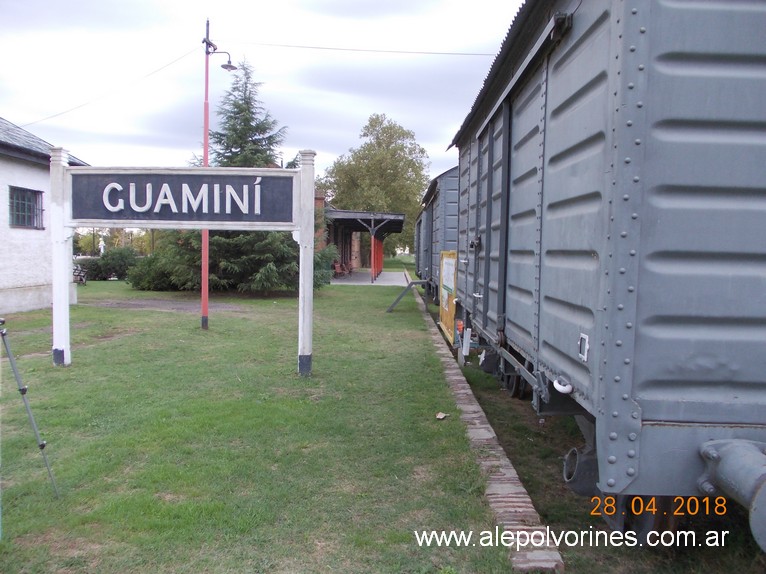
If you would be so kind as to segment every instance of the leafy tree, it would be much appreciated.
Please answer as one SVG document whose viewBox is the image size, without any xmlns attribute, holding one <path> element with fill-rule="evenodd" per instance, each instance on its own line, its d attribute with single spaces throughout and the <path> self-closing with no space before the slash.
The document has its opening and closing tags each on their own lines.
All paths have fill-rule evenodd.
<svg viewBox="0 0 766 574">
<path fill-rule="evenodd" d="M 414 133 L 404 128 L 383 114 L 372 114 L 359 135 L 364 141 L 362 145 L 337 159 L 317 184 L 324 191 L 334 207 L 341 209 L 405 213 L 405 225 L 403 233 L 390 236 L 386 243 L 389 248 L 406 247 L 414 248 L 414 224 L 420 209 L 420 202 L 429 182 L 427 174 L 428 158 L 425 149 L 416 142 Z"/>
<path fill-rule="evenodd" d="M 90 228 L 87 233 L 81 233 L 76 231 L 74 235 L 73 247 L 75 254 L 95 256 L 99 254 L 98 247 L 99 239 L 102 237 L 100 228 L 98 231 L 94 228 Z"/>
</svg>

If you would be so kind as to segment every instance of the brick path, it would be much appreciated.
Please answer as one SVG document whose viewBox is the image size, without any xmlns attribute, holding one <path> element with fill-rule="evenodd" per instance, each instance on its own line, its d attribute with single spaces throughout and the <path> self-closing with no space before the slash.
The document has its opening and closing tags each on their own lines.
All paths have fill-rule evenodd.
<svg viewBox="0 0 766 574">
<path fill-rule="evenodd" d="M 431 319 L 420 296 L 416 294 L 416 300 L 427 324 L 444 369 L 446 378 L 452 390 L 465 425 L 470 444 L 487 479 L 486 497 L 493 512 L 498 526 L 514 535 L 514 541 L 518 534 L 540 532 L 533 540 L 542 540 L 546 530 L 515 470 L 499 443 L 495 433 L 478 403 L 438 328 Z M 542 571 L 564 573 L 564 564 L 557 547 L 552 542 L 550 546 L 530 547 L 518 551 L 511 549 L 510 558 L 514 572 Z"/>
</svg>

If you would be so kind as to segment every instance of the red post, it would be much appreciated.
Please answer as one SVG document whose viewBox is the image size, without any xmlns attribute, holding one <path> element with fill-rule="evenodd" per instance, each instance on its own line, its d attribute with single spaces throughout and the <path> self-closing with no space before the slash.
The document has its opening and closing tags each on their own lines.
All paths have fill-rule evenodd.
<svg viewBox="0 0 766 574">
<path fill-rule="evenodd" d="M 206 22 L 206 35 L 203 41 L 205 44 L 205 72 L 203 118 L 203 167 L 209 167 L 209 58 L 211 49 L 215 49 L 209 39 L 209 19 Z M 205 229 L 201 233 L 201 327 L 204 331 L 208 329 L 208 308 L 209 254 L 209 230 Z"/>
<path fill-rule="evenodd" d="M 371 235 L 371 239 L 370 243 L 371 247 L 370 260 L 370 264 L 371 284 L 375 279 L 375 239 L 374 235 Z"/>
<path fill-rule="evenodd" d="M 383 256 L 384 252 L 383 247 L 383 240 L 379 239 L 376 239 L 378 245 L 376 250 L 377 260 L 377 273 L 376 278 L 382 273 L 383 269 Z"/>
</svg>

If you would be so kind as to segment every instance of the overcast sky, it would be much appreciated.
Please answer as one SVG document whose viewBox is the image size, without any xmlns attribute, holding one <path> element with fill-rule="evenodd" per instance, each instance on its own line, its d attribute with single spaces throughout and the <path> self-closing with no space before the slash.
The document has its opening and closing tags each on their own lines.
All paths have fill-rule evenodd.
<svg viewBox="0 0 766 574">
<path fill-rule="evenodd" d="M 0 65 L 0 116 L 94 166 L 183 167 L 202 153 L 205 21 L 210 18 L 210 38 L 220 50 L 230 52 L 234 65 L 245 60 L 254 68 L 254 79 L 262 84 L 258 97 L 280 126 L 288 127 L 282 153 L 287 162 L 300 149 L 315 149 L 318 176 L 339 156 L 361 145 L 359 134 L 371 114 L 380 113 L 413 132 L 418 143 L 428 150 L 432 178 L 457 164 L 457 151 L 447 149 L 476 97 L 522 0 L 208 0 L 0 0 L 0 36 L 4 52 Z M 221 97 L 231 86 L 232 75 L 221 68 L 227 56 L 221 54 L 210 56 L 210 123 L 215 130 Z"/>
</svg>

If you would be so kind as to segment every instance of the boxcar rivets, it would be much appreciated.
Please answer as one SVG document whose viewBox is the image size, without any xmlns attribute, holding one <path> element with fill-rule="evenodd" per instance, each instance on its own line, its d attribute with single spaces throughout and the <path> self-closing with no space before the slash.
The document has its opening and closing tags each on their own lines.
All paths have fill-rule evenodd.
<svg viewBox="0 0 766 574">
<path fill-rule="evenodd" d="M 626 164 L 630 164 L 631 163 L 631 159 L 630 157 L 626 157 L 624 160 L 625 165 Z"/>
<path fill-rule="evenodd" d="M 631 120 L 628 120 L 626 123 L 627 126 L 630 127 L 634 124 L 633 123 Z"/>
<path fill-rule="evenodd" d="M 637 434 L 635 433 L 630 433 L 628 437 L 630 441 L 635 441 L 637 438 Z"/>
<path fill-rule="evenodd" d="M 637 412 L 632 412 L 631 416 L 632 416 L 633 419 L 638 419 L 639 417 L 639 413 Z"/>
<path fill-rule="evenodd" d="M 627 456 L 630 458 L 634 458 L 636 454 L 635 450 L 631 449 L 629 451 L 628 449 Z"/>
<path fill-rule="evenodd" d="M 617 340 L 615 344 L 617 345 L 615 346 L 621 347 L 623 343 L 622 340 Z"/>
<path fill-rule="evenodd" d="M 614 381 L 619 383 L 621 381 L 621 377 L 619 376 L 615 376 L 614 379 Z"/>
<path fill-rule="evenodd" d="M 624 231 L 619 235 L 623 238 L 626 238 L 628 235 L 629 234 L 625 231 Z"/>
<path fill-rule="evenodd" d="M 632 14 L 635 15 L 637 14 L 638 10 L 635 8 L 634 7 L 631 11 Z"/>
<path fill-rule="evenodd" d="M 615 479 L 608 479 L 607 481 L 607 485 L 611 487 L 615 485 L 616 483 Z"/>
<path fill-rule="evenodd" d="M 628 287 L 628 291 L 632 293 L 633 292 L 635 291 L 635 287 L 631 285 L 631 286 Z"/>
<path fill-rule="evenodd" d="M 626 324 L 626 328 L 629 329 L 631 329 L 633 326 L 632 322 L 627 322 Z"/>
<path fill-rule="evenodd" d="M 617 308 L 618 310 L 622 310 L 624 309 L 624 305 L 622 304 L 618 304 Z"/>
<path fill-rule="evenodd" d="M 631 363 L 631 359 L 627 358 L 625 359 L 624 360 L 624 364 L 628 365 L 629 364 Z"/>
<path fill-rule="evenodd" d="M 637 183 L 640 181 L 640 177 L 638 176 L 634 176 L 633 180 L 636 184 Z"/>
<path fill-rule="evenodd" d="M 640 27 L 639 31 L 640 31 L 641 35 L 642 34 L 646 33 L 646 28 L 644 27 Z"/>
<path fill-rule="evenodd" d="M 616 432 L 611 432 L 609 436 L 610 440 L 614 441 L 617 440 L 618 436 Z"/>
<path fill-rule="evenodd" d="M 631 467 L 627 469 L 626 474 L 629 476 L 633 476 L 636 474 L 636 470 L 632 467 Z"/>
<path fill-rule="evenodd" d="M 610 456 L 607 459 L 609 463 L 612 464 L 616 463 L 617 459 L 614 455 Z"/>
<path fill-rule="evenodd" d="M 618 411 L 613 411 L 612 413 L 612 417 L 614 418 L 618 418 L 619 416 L 619 415 Z"/>
<path fill-rule="evenodd" d="M 636 86 L 632 82 L 628 84 L 628 89 L 632 90 Z"/>
<path fill-rule="evenodd" d="M 712 461 L 717 461 L 720 457 L 716 450 L 712 448 L 705 448 L 702 453 L 704 458 L 705 458 Z"/>
<path fill-rule="evenodd" d="M 626 269 L 624 268 L 620 268 L 619 272 L 620 274 L 624 274 L 626 273 Z"/>
<path fill-rule="evenodd" d="M 701 491 L 706 494 L 711 495 L 715 493 L 716 492 L 716 488 L 715 487 L 711 482 L 707 481 L 703 481 L 699 486 Z"/>
<path fill-rule="evenodd" d="M 623 400 L 626 401 L 629 399 L 629 395 L 627 394 L 623 394 L 622 397 Z"/>
</svg>

